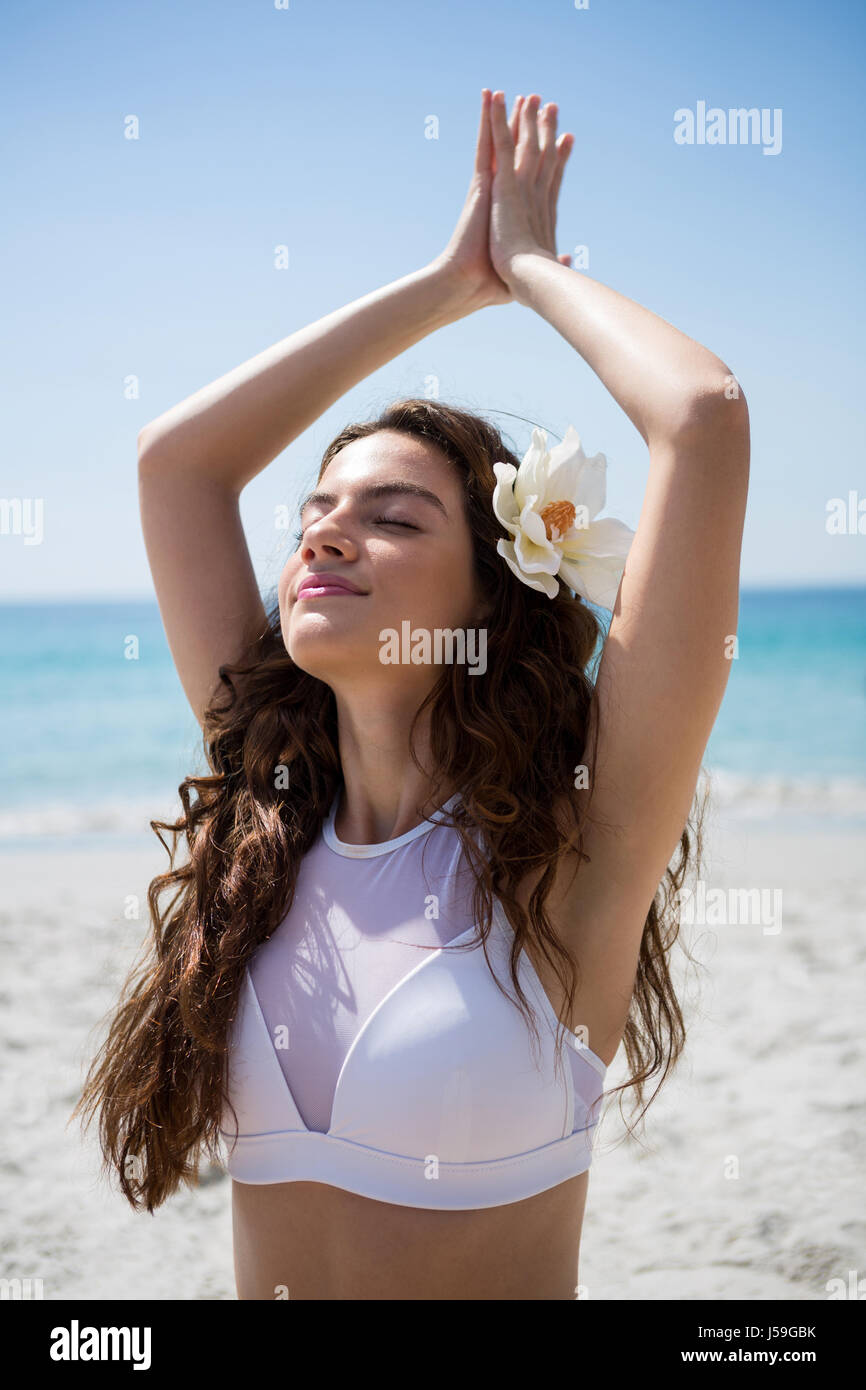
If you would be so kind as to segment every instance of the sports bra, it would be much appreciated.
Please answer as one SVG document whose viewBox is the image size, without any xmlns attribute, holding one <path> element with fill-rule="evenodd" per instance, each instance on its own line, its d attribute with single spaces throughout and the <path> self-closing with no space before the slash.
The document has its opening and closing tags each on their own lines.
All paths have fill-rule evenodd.
<svg viewBox="0 0 866 1390">
<path fill-rule="evenodd" d="M 457 793 L 412 830 L 380 844 L 354 845 L 338 840 L 334 826 L 342 785 L 316 839 L 301 862 L 292 906 L 271 937 L 256 949 L 246 970 L 228 1041 L 227 1084 L 238 1125 L 226 1105 L 220 1127 L 229 1176 L 241 1183 L 320 1182 L 380 1201 L 429 1209 L 477 1209 L 518 1201 L 559 1184 L 589 1168 L 607 1067 L 576 1033 L 564 1030 L 565 1067 L 554 1068 L 557 1016 L 525 951 L 519 956 L 518 977 L 539 1029 L 540 1048 L 514 1001 L 508 958 L 514 930 L 495 895 L 486 959 L 470 910 L 473 881 L 456 829 L 439 821 L 460 800 Z M 490 967 L 511 995 L 502 994 Z"/>
</svg>

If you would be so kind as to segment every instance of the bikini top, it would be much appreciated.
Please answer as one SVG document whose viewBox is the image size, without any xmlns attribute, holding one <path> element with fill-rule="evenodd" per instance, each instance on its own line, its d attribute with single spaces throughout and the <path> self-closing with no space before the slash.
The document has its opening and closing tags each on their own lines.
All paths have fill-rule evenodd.
<svg viewBox="0 0 866 1390">
<path fill-rule="evenodd" d="M 406 834 L 378 844 L 354 845 L 338 840 L 334 827 L 340 788 L 316 840 L 301 862 L 293 904 L 277 930 L 255 952 L 245 973 L 229 1038 L 227 1086 L 238 1124 L 226 1106 L 220 1125 L 229 1175 L 246 1184 L 317 1181 L 380 1201 L 430 1209 L 477 1209 L 515 1202 L 552 1187 L 589 1168 L 607 1065 L 575 1033 L 565 1030 L 563 1067 L 554 1067 L 555 1011 L 525 951 L 519 957 L 518 977 L 539 1029 L 538 1042 L 516 1004 L 507 960 L 514 932 L 497 898 L 485 956 L 471 913 L 472 876 L 456 831 L 439 820 L 460 800 L 457 794 Z"/>
</svg>

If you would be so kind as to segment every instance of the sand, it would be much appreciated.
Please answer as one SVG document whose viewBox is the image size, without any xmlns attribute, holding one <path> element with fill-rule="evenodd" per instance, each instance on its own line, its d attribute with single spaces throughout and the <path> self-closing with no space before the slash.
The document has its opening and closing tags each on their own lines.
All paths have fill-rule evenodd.
<svg viewBox="0 0 866 1390">
<path fill-rule="evenodd" d="M 581 1284 L 589 1300 L 828 1299 L 828 1281 L 864 1272 L 864 1119 L 866 1112 L 866 1051 L 861 1020 L 866 970 L 866 885 L 863 834 L 728 818 L 712 826 L 704 879 L 709 920 L 728 889 L 764 889 L 764 906 L 779 905 L 775 923 L 754 913 L 746 924 L 699 922 L 682 930 L 699 965 L 678 969 L 689 1032 L 686 1053 L 647 1114 L 642 1147 L 628 1140 L 615 1103 L 606 1110 L 596 1142 L 581 1252 Z M 201 1188 L 176 1196 L 152 1216 L 134 1212 L 99 1175 L 95 1138 L 83 1140 L 77 1121 L 65 1128 L 106 1014 L 145 929 L 147 882 L 167 861 L 155 838 L 141 848 L 66 851 L 41 847 L 1 855 L 3 980 L 0 990 L 0 1043 L 3 1049 L 2 1277 L 41 1278 L 44 1299 L 234 1299 L 229 1178 L 210 1169 Z M 607 1075 L 611 1086 L 627 1077 L 622 1049 Z M 126 917 L 129 894 L 139 896 L 141 917 Z"/>
</svg>

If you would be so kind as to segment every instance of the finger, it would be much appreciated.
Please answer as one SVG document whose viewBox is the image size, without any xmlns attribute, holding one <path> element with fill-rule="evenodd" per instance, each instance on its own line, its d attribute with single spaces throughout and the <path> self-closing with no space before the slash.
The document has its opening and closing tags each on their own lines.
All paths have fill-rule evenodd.
<svg viewBox="0 0 866 1390">
<path fill-rule="evenodd" d="M 557 256 L 558 261 L 570 269 L 571 265 L 572 257 L 570 253 L 562 253 Z"/>
<path fill-rule="evenodd" d="M 482 100 L 475 159 L 475 173 L 486 174 L 492 172 L 492 161 L 493 145 L 490 118 L 490 108 L 491 94 L 490 90 L 485 88 L 482 92 Z"/>
<path fill-rule="evenodd" d="M 517 149 L 516 169 L 534 178 L 539 157 L 537 115 L 540 104 L 540 97 L 536 94 L 532 94 L 523 105 L 520 120 L 520 134 Z"/>
<path fill-rule="evenodd" d="M 509 126 L 514 144 L 516 145 L 519 135 L 519 127 L 520 115 L 524 99 L 523 95 L 516 95 Z"/>
<path fill-rule="evenodd" d="M 556 133 L 558 109 L 555 103 L 548 103 L 539 114 L 539 148 L 540 158 L 538 176 L 543 182 L 549 184 L 552 179 L 555 169 L 556 157 Z"/>
<path fill-rule="evenodd" d="M 536 123 L 539 156 L 536 167 L 533 193 L 537 206 L 536 218 L 541 234 L 542 244 L 555 255 L 555 208 L 548 195 L 551 175 L 549 154 L 554 138 L 551 134 L 551 112 L 554 108 L 552 102 L 539 108 Z M 555 127 L 555 110 L 552 122 Z"/>
<path fill-rule="evenodd" d="M 513 170 L 514 152 L 514 144 L 506 117 L 505 110 L 504 94 L 500 91 L 494 91 L 491 106 L 491 124 L 495 155 L 498 169 L 502 171 Z"/>
<path fill-rule="evenodd" d="M 574 144 L 574 135 L 567 131 L 557 141 L 556 159 L 550 190 L 551 207 L 555 209 L 565 166 Z"/>
</svg>

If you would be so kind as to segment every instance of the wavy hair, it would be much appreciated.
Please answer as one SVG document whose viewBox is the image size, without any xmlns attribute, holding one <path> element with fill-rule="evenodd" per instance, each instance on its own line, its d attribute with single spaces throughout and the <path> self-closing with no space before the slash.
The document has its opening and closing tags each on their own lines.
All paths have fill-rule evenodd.
<svg viewBox="0 0 866 1390">
<path fill-rule="evenodd" d="M 299 668 L 285 650 L 276 594 L 267 606 L 267 627 L 239 662 L 223 666 L 201 726 L 209 775 L 187 775 L 178 789 L 183 811 L 178 820 L 149 822 L 169 855 L 169 868 L 149 884 L 150 927 L 141 957 L 130 971 L 75 1110 L 88 1126 L 97 1112 L 104 1169 L 117 1171 L 122 1192 L 133 1208 L 152 1211 L 183 1184 L 196 1184 L 203 1152 L 220 1164 L 220 1127 L 228 1097 L 227 1046 L 245 968 L 256 950 L 275 930 L 291 907 L 301 860 L 314 842 L 342 781 L 335 698 L 330 686 Z M 521 583 L 495 551 L 501 528 L 491 507 L 495 460 L 520 463 L 495 427 L 476 414 L 433 400 L 409 398 L 393 403 L 372 420 L 348 425 L 325 449 L 317 477 L 346 444 L 381 430 L 398 431 L 433 444 L 449 459 L 461 479 L 479 589 L 489 605 L 487 675 L 472 679 L 465 664 L 448 663 L 417 711 L 410 732 L 410 755 L 422 771 L 414 746 L 416 723 L 429 707 L 433 785 L 419 817 L 443 802 L 443 791 L 458 785 L 462 798 L 444 818 L 457 832 L 475 880 L 472 912 L 485 952 L 496 894 L 515 931 L 509 965 L 517 1006 L 536 1027 L 516 972 L 525 943 L 549 962 L 566 993 L 565 1017 L 571 1019 L 580 966 L 551 926 L 544 906 L 561 856 L 579 851 L 592 806 L 591 791 L 568 834 L 553 810 L 562 797 L 574 803 L 573 768 L 591 764 L 590 722 L 603 630 L 595 612 L 563 586 L 553 600 Z M 685 1045 L 685 1026 L 667 960 L 680 928 L 675 904 L 687 873 L 700 856 L 700 818 L 693 813 L 646 917 L 624 1041 L 631 1079 L 607 1094 L 632 1088 L 641 1104 L 646 1082 L 664 1068 L 652 1101 Z M 515 894 L 528 873 L 540 876 L 524 911 Z M 187 860 L 174 866 L 181 835 L 186 836 Z M 557 1031 L 556 1058 L 561 1061 L 562 1025 Z M 171 849 L 160 831 L 173 833 Z"/>
</svg>

